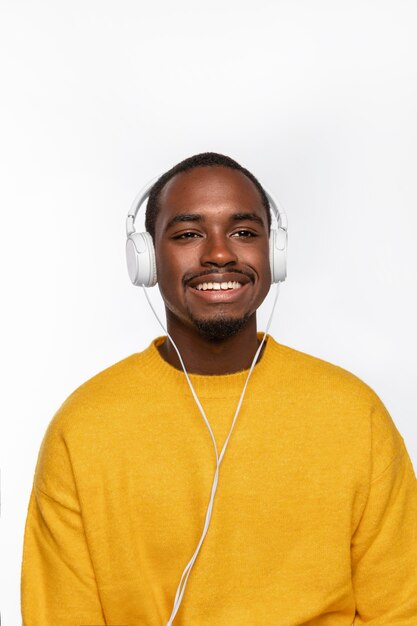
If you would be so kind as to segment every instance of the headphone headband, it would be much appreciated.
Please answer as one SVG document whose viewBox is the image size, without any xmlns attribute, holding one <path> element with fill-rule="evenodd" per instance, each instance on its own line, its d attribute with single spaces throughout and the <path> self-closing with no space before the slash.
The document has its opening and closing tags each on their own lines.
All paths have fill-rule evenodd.
<svg viewBox="0 0 417 626">
<path fill-rule="evenodd" d="M 132 233 L 136 232 L 134 223 L 140 208 L 149 196 L 152 188 L 160 176 L 154 178 L 143 187 L 136 196 L 132 204 L 126 220 L 126 235 L 129 237 Z M 263 187 L 265 193 L 268 199 L 270 207 L 279 227 L 280 228 L 286 231 L 288 227 L 287 222 L 287 217 L 285 212 L 280 204 L 267 189 Z"/>
</svg>

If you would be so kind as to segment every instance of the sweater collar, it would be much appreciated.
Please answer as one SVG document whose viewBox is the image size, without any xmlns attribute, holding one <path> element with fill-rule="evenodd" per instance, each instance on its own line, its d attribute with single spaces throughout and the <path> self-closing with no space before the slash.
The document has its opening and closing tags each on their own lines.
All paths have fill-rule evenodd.
<svg viewBox="0 0 417 626">
<path fill-rule="evenodd" d="M 136 356 L 140 358 L 140 365 L 143 372 L 154 378 L 160 386 L 174 386 L 179 390 L 188 389 L 188 385 L 183 371 L 175 368 L 162 358 L 157 348 L 166 340 L 166 335 L 156 338 L 145 350 Z M 240 396 L 249 372 L 249 368 L 232 374 L 212 375 L 189 374 L 191 381 L 198 396 L 205 397 L 221 397 L 235 395 Z M 251 381 L 257 380 L 259 384 L 263 379 L 273 358 L 273 353 L 279 345 L 271 336 L 267 335 L 262 356 L 252 372 Z M 264 334 L 259 331 L 258 336 L 261 340 Z"/>
</svg>

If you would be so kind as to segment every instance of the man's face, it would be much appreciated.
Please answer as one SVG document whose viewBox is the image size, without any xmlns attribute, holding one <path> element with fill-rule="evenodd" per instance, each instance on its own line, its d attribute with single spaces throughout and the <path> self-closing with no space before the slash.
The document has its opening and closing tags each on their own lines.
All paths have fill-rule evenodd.
<svg viewBox="0 0 417 626">
<path fill-rule="evenodd" d="M 266 212 L 259 193 L 255 186 L 243 173 L 229 168 L 217 166 L 213 167 L 198 167 L 176 175 L 166 185 L 159 196 L 159 209 L 155 226 L 155 243 L 158 283 L 166 308 L 168 322 L 196 328 L 211 339 L 221 339 L 238 331 L 254 314 L 268 293 L 271 278 L 269 262 L 269 236 Z"/>
</svg>

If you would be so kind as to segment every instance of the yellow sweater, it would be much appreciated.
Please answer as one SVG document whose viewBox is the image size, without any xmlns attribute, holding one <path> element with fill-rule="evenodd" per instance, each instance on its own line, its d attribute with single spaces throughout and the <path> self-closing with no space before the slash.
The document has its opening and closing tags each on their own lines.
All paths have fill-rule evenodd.
<svg viewBox="0 0 417 626">
<path fill-rule="evenodd" d="M 344 369 L 281 345 L 269 337 L 262 359 L 255 368 L 221 470 L 210 528 L 189 580 L 174 626 L 352 626 L 417 626 L 417 482 L 404 443 L 381 401 L 369 387 Z M 130 356 L 87 381 L 66 400 L 50 424 L 41 447 L 26 524 L 22 580 L 22 612 L 25 626 L 166 626 L 180 576 L 200 537 L 216 464 L 210 435 L 192 398 L 184 376 L 161 358 L 155 344 L 165 339 L 159 338 L 142 353 Z M 191 377 L 212 426 L 220 450 L 224 442 L 247 372 L 228 375 Z"/>
</svg>

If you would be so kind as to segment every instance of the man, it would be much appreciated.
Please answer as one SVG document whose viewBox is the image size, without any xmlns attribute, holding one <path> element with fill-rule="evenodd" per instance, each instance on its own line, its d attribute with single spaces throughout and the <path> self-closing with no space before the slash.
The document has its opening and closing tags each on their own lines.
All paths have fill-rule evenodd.
<svg viewBox="0 0 417 626">
<path fill-rule="evenodd" d="M 253 372 L 221 469 L 211 522 L 174 622 L 186 626 L 299 626 L 328 625 L 417 626 L 417 482 L 404 443 L 381 401 L 369 387 L 345 370 L 277 343 L 269 336 Z M 25 626 L 130 625 L 164 626 L 170 616 L 179 579 L 200 538 L 216 464 L 211 440 L 189 389 L 171 340 L 160 336 L 142 353 L 130 356 L 89 380 L 69 397 L 53 419 L 42 444 L 27 518 L 22 581 L 22 607 Z M 225 156 L 208 153 L 185 160 L 163 176 L 149 196 L 146 225 L 154 240 L 159 288 L 165 303 L 168 331 L 178 347 L 213 430 L 218 450 L 222 448 L 251 364 L 262 336 L 257 333 L 256 312 L 269 290 L 271 278 L 268 254 L 270 218 L 266 196 L 255 177 Z"/>
</svg>

